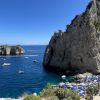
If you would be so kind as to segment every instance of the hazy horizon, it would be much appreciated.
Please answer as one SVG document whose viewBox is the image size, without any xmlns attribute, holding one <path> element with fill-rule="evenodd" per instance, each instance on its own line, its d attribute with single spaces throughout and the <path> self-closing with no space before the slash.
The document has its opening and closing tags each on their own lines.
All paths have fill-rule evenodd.
<svg viewBox="0 0 100 100">
<path fill-rule="evenodd" d="M 17 44 L 24 45 L 46 45 L 48 44 L 50 39 L 54 32 L 60 30 L 58 29 L 65 30 L 67 24 L 70 24 L 71 20 L 78 14 L 81 14 L 85 9 L 90 0 L 74 0 L 76 1 L 70 0 L 31 0 L 0 0 L 0 44 L 4 44 L 13 45 Z"/>
</svg>

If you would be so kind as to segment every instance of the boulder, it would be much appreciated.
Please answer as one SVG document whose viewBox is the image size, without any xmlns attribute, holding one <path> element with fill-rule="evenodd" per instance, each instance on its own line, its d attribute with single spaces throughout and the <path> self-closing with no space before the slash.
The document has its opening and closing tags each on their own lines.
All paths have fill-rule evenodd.
<svg viewBox="0 0 100 100">
<path fill-rule="evenodd" d="M 79 79 L 83 79 L 88 76 L 92 76 L 92 74 L 90 73 L 85 73 L 81 74 L 78 74 L 74 76 L 74 78 Z"/>
</svg>

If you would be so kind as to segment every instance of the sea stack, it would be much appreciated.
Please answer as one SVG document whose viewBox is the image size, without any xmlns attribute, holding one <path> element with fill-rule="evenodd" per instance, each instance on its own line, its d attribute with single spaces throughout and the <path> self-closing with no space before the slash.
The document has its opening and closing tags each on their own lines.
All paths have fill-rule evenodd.
<svg viewBox="0 0 100 100">
<path fill-rule="evenodd" d="M 20 45 L 12 46 L 5 45 L 1 45 L 0 48 L 0 55 L 20 55 L 24 54 L 25 51 L 24 50 Z"/>
<path fill-rule="evenodd" d="M 46 49 L 44 57 L 43 64 L 45 68 L 53 71 L 57 71 L 58 72 L 67 74 L 68 73 L 79 73 L 90 72 L 96 74 L 100 73 L 100 0 L 92 0 L 88 5 L 85 11 L 81 15 L 77 15 L 72 21 L 70 25 L 67 25 L 66 31 L 62 32 L 61 29 L 59 32 L 55 32 L 50 41 L 49 44 Z"/>
</svg>

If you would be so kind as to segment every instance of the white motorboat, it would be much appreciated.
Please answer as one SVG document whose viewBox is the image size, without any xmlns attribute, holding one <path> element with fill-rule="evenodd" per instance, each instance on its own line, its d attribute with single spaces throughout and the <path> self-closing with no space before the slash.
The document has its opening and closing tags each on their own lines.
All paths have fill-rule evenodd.
<svg viewBox="0 0 100 100">
<path fill-rule="evenodd" d="M 8 66 L 12 64 L 9 63 L 3 63 L 2 66 Z"/>
<path fill-rule="evenodd" d="M 18 71 L 19 74 L 23 74 L 25 72 L 21 70 Z"/>
</svg>

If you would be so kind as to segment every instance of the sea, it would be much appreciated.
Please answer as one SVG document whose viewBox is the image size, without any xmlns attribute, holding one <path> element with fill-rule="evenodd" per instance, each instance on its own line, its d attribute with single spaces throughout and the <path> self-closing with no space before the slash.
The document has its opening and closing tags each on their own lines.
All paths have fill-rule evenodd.
<svg viewBox="0 0 100 100">
<path fill-rule="evenodd" d="M 0 56 L 0 98 L 6 98 L 8 97 L 13 98 L 17 98 L 25 94 L 38 93 L 45 87 L 47 83 L 56 84 L 62 81 L 61 76 L 58 75 L 54 73 L 49 72 L 45 70 L 42 64 L 43 60 L 44 53 L 46 48 L 46 45 L 23 45 L 25 46 L 21 46 L 25 49 L 25 54 L 20 56 Z M 6 62 L 8 65 L 3 66 Z"/>
</svg>

